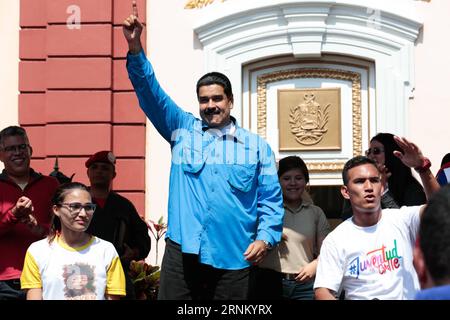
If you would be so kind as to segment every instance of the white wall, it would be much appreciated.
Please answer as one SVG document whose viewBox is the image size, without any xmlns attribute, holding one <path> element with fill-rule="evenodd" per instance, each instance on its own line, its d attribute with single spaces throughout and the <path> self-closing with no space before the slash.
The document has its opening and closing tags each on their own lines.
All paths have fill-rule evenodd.
<svg viewBox="0 0 450 320">
<path fill-rule="evenodd" d="M 425 155 L 431 159 L 433 173 L 437 172 L 443 155 L 450 152 L 450 136 L 449 132 L 450 106 L 450 64 L 449 60 L 450 44 L 448 40 L 448 32 L 450 28 L 450 20 L 448 15 L 450 11 L 450 0 L 434 0 L 430 2 L 417 2 L 416 4 L 424 19 L 423 37 L 418 39 L 415 52 L 415 68 L 416 88 L 414 92 L 414 97 L 410 102 L 410 108 L 409 127 L 407 136 L 417 143 Z"/>
<path fill-rule="evenodd" d="M 447 57 L 450 50 L 450 44 L 445 36 L 450 28 L 450 20 L 447 15 L 450 10 L 450 0 L 435 0 L 428 2 L 409 0 L 402 1 L 410 1 L 412 10 L 421 12 L 424 24 L 423 35 L 417 42 L 415 50 L 415 88 L 414 95 L 409 104 L 407 127 L 407 136 L 417 143 L 431 159 L 433 163 L 433 172 L 437 170 L 442 156 L 450 150 L 450 140 L 448 136 L 447 121 L 450 117 L 450 93 L 449 86 L 450 64 Z M 159 80 L 171 97 L 188 111 L 198 116 L 198 106 L 195 95 L 195 82 L 206 71 L 203 51 L 193 30 L 197 22 L 198 10 L 189 10 L 183 9 L 188 0 L 175 0 L 169 1 L 149 0 L 147 5 L 148 39 L 148 55 L 151 59 Z M 18 123 L 18 82 L 20 1 L 16 0 L 12 1 L 0 0 L 0 34 L 2 41 L 2 49 L 0 55 L 0 129 Z M 149 124 L 147 132 L 147 153 L 146 190 L 147 218 L 157 220 L 162 214 L 167 220 L 167 202 L 170 161 L 170 147 Z M 219 0 L 210 6 L 224 6 Z M 228 0 L 236 3 L 241 2 L 243 6 L 246 0 Z M 378 7 L 388 2 L 380 1 Z"/>
<path fill-rule="evenodd" d="M 367 3 L 379 8 L 386 6 L 392 9 L 396 4 L 400 8 L 397 13 L 408 15 L 420 12 L 424 25 L 423 38 L 419 38 L 413 51 L 415 62 L 415 90 L 406 110 L 405 135 L 418 144 L 433 163 L 433 171 L 437 171 L 442 155 L 450 151 L 450 139 L 446 139 L 447 135 L 446 120 L 450 118 L 450 91 L 447 87 L 447 78 L 450 73 L 450 63 L 446 60 L 450 45 L 445 37 L 450 27 L 450 20 L 446 16 L 450 10 L 450 1 L 436 0 L 429 2 L 410 0 L 355 1 L 355 4 Z M 207 63 L 201 46 L 193 30 L 198 25 L 199 10 L 216 11 L 211 8 L 189 10 L 183 9 L 188 0 L 175 0 L 171 1 L 149 0 L 147 8 L 147 21 L 148 25 L 147 36 L 147 55 L 151 60 L 158 78 L 163 87 L 180 106 L 198 116 L 198 106 L 195 95 L 195 82 L 206 70 Z M 168 143 L 161 138 L 150 123 L 147 132 L 146 203 L 146 217 L 155 220 L 162 216 L 167 220 L 167 204 L 170 162 L 170 149 Z M 250 2 L 246 0 L 226 0 L 243 9 Z M 162 240 L 160 244 L 159 263 L 162 256 L 164 244 Z M 220 7 L 227 4 L 217 1 L 210 6 Z M 154 251 L 153 247 L 149 262 L 154 262 Z M 405 10 L 404 4 L 410 5 L 410 10 Z M 257 3 L 272 3 L 268 0 Z"/>
<path fill-rule="evenodd" d="M 152 63 L 157 77 L 165 91 L 185 110 L 198 116 L 198 104 L 196 99 L 195 86 L 199 77 L 204 74 L 201 49 L 196 47 L 197 41 L 193 29 L 193 19 L 196 10 L 184 10 L 185 0 L 162 1 L 158 0 L 149 0 L 147 6 L 147 55 Z M 150 122 L 147 127 L 146 198 L 146 218 L 157 221 L 161 215 L 167 223 L 167 207 L 170 165 L 171 161 L 170 146 L 158 133 Z M 163 254 L 164 241 L 159 242 L 159 264 Z M 155 254 L 154 245 L 150 254 L 150 262 L 154 264 Z"/>
<path fill-rule="evenodd" d="M 0 130 L 10 125 L 18 125 L 18 74 L 19 52 L 19 27 L 20 5 L 20 1 L 0 1 L 0 35 L 2 43 L 2 50 L 0 50 Z M 4 167 L 0 161 L 0 170 Z"/>
</svg>

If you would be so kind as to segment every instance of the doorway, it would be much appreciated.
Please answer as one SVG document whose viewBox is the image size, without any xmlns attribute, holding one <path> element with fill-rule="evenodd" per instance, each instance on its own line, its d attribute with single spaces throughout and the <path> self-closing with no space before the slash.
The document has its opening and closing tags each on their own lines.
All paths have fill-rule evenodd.
<svg viewBox="0 0 450 320">
<path fill-rule="evenodd" d="M 321 208 L 324 212 L 326 216 L 332 230 L 343 221 L 341 218 L 344 200 L 341 194 L 340 190 L 340 186 L 336 185 L 326 186 L 310 186 L 310 194 L 313 201 L 315 205 Z"/>
</svg>

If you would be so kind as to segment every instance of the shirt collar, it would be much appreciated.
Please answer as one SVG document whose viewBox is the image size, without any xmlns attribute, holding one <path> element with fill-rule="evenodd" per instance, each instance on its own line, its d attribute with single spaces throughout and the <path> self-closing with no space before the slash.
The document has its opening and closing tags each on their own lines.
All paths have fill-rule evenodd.
<svg viewBox="0 0 450 320">
<path fill-rule="evenodd" d="M 30 169 L 30 177 L 29 182 L 33 181 L 34 180 L 42 177 L 42 174 L 39 173 L 35 171 L 31 168 Z M 7 175 L 6 169 L 3 169 L 0 175 L 0 180 L 13 182 L 13 180 L 9 178 L 8 173 Z"/>
<path fill-rule="evenodd" d="M 208 132 L 212 135 L 217 137 L 221 137 L 225 135 L 230 135 L 234 136 L 235 130 L 236 132 L 236 127 L 232 120 L 229 124 L 219 129 L 215 128 L 208 128 L 207 131 Z"/>
<path fill-rule="evenodd" d="M 311 205 L 312 203 L 310 201 L 303 199 L 302 203 L 301 204 L 298 208 L 293 209 L 284 204 L 283 205 L 284 208 L 290 212 L 294 214 L 300 212 L 303 207 L 307 207 Z"/>
<path fill-rule="evenodd" d="M 238 142 L 242 143 L 244 142 L 244 138 L 242 137 L 242 133 L 236 119 L 232 116 L 230 116 L 231 121 L 230 124 L 221 129 L 218 129 L 223 132 L 221 133 L 223 134 L 218 137 L 230 137 L 235 138 Z M 202 121 L 202 131 L 207 133 L 209 129 L 210 129 L 206 123 L 206 122 Z M 217 137 L 218 135 L 210 132 L 210 134 L 211 134 Z M 225 129 L 225 133 L 221 130 Z M 215 132 L 217 132 L 216 129 Z"/>
</svg>

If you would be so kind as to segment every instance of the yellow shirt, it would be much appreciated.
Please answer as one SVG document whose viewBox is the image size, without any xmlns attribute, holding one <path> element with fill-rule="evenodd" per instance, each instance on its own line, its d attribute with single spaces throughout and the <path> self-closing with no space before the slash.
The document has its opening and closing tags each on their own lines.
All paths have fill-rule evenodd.
<svg viewBox="0 0 450 320">
<path fill-rule="evenodd" d="M 47 238 L 31 244 L 27 251 L 21 278 L 21 289 L 42 288 L 42 295 L 44 300 L 104 300 L 106 294 L 125 296 L 125 278 L 119 257 L 113 245 L 109 242 L 93 236 L 89 242 L 81 247 L 71 248 L 57 237 L 50 245 Z"/>
</svg>

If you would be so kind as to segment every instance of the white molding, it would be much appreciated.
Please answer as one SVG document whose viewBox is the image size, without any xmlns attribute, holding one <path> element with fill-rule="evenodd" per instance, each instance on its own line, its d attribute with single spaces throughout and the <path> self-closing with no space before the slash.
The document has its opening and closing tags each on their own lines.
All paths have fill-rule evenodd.
<svg viewBox="0 0 450 320">
<path fill-rule="evenodd" d="M 257 81 L 258 77 L 281 71 L 306 69 L 321 69 L 350 71 L 359 74 L 361 78 L 361 139 L 363 150 L 367 148 L 370 137 L 369 133 L 374 124 L 373 120 L 376 113 L 375 98 L 373 87 L 374 81 L 375 67 L 373 63 L 367 61 L 340 56 L 325 55 L 320 59 L 298 60 L 288 56 L 260 61 L 246 65 L 243 69 L 242 124 L 256 133 L 258 127 L 257 118 L 258 107 L 257 102 L 258 98 Z M 353 132 L 352 119 L 352 92 L 351 81 L 317 78 L 301 78 L 303 79 L 282 80 L 270 82 L 266 87 L 266 104 L 267 108 L 266 139 L 271 146 L 277 160 L 290 155 L 299 155 L 298 151 L 279 151 L 278 120 L 277 108 L 269 108 L 276 105 L 277 89 L 302 88 L 308 87 L 317 88 L 337 87 L 341 88 L 341 122 L 342 146 L 341 150 L 325 151 L 313 151 L 301 152 L 302 158 L 308 163 L 324 163 L 331 164 L 342 163 L 353 156 L 354 149 L 352 143 Z M 342 185 L 341 173 L 336 171 L 323 171 L 321 172 L 310 172 L 310 181 L 312 185 Z"/>
<path fill-rule="evenodd" d="M 234 86 L 236 117 L 240 120 L 242 68 L 245 64 L 274 56 L 291 55 L 297 58 L 319 57 L 325 54 L 338 54 L 373 61 L 376 67 L 376 90 L 377 108 L 376 123 L 370 134 L 385 131 L 403 135 L 405 131 L 408 101 L 414 88 L 414 44 L 419 34 L 422 23 L 415 11 L 411 0 L 402 0 L 388 1 L 382 0 L 340 1 L 320 0 L 312 1 L 290 0 L 230 0 L 226 2 L 214 4 L 197 12 L 194 29 L 204 50 L 205 64 L 205 71 L 220 70 L 228 74 Z"/>
</svg>

